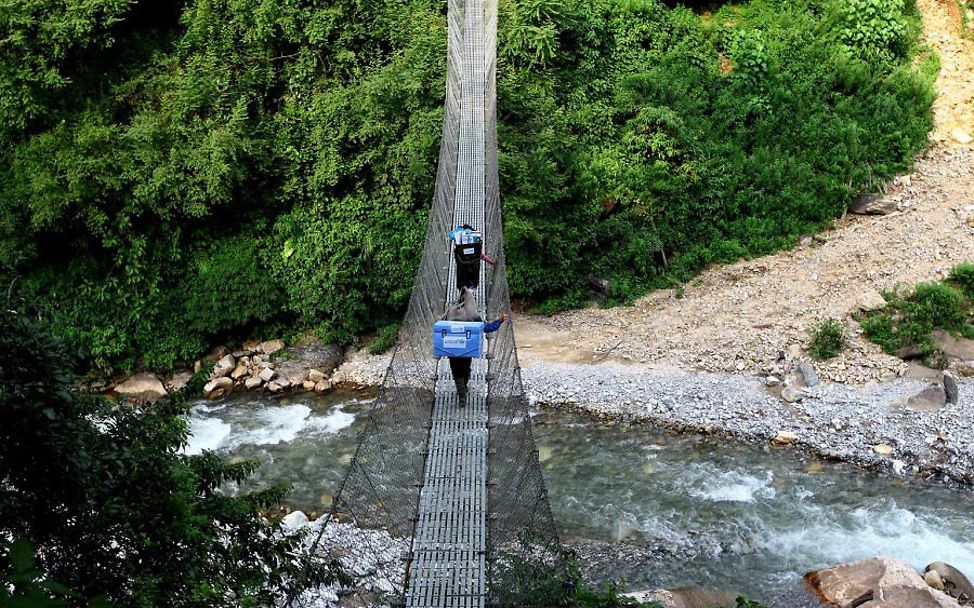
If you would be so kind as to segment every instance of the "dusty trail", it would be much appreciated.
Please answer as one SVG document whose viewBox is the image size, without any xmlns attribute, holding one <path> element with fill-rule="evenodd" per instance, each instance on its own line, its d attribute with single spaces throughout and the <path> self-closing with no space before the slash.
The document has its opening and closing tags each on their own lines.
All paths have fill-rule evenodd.
<svg viewBox="0 0 974 608">
<path fill-rule="evenodd" d="M 825 317 L 844 319 L 852 344 L 843 355 L 819 367 L 820 374 L 830 380 L 859 383 L 874 379 L 891 379 L 906 372 L 906 365 L 861 338 L 861 330 L 852 318 L 863 292 L 943 278 L 953 265 L 974 257 L 974 146 L 963 135 L 974 132 L 974 42 L 960 36 L 960 15 L 953 0 L 917 0 L 925 21 L 925 39 L 941 56 L 942 69 L 936 84 L 939 95 L 934 107 L 935 127 L 930 136 L 931 147 L 917 160 L 914 173 L 898 178 L 886 195 L 901 210 L 880 218 L 851 216 L 836 222 L 834 228 L 787 252 L 707 270 L 688 286 L 680 299 L 672 289 L 651 293 L 632 306 L 605 310 L 593 308 L 549 317 L 520 316 L 516 325 L 522 358 L 526 366 L 543 361 L 598 363 L 604 361 L 708 371 L 729 371 L 750 374 L 781 373 L 802 357 L 809 327 Z"/>
</svg>

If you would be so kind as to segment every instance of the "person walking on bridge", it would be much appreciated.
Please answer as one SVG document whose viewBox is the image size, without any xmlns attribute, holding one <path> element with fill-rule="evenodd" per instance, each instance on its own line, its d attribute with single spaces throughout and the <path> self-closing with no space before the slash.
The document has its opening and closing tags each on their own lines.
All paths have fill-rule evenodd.
<svg viewBox="0 0 974 608">
<path fill-rule="evenodd" d="M 484 322 L 478 311 L 476 295 L 473 289 L 464 286 L 460 291 L 460 298 L 457 304 L 450 306 L 441 318 L 449 321 L 466 322 Z M 448 357 L 452 375 L 455 383 L 460 405 L 466 405 L 467 387 L 471 373 L 472 361 L 471 357 Z M 507 315 L 502 313 L 499 318 L 489 323 L 484 323 L 484 334 L 497 331 L 507 319 Z"/>
</svg>

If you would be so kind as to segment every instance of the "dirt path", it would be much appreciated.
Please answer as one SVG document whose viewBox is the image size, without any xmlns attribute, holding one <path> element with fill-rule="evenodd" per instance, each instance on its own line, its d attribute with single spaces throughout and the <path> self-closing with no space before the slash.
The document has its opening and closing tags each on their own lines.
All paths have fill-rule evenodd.
<svg viewBox="0 0 974 608">
<path fill-rule="evenodd" d="M 851 319 L 863 292 L 943 278 L 954 264 L 974 258 L 974 145 L 961 143 L 964 133 L 974 133 L 974 42 L 960 37 L 960 16 L 952 0 L 917 0 L 925 21 L 926 41 L 940 53 L 942 68 L 937 84 L 939 95 L 934 107 L 936 126 L 930 137 L 932 147 L 917 161 L 914 173 L 898 178 L 887 195 L 901 210 L 883 217 L 851 217 L 838 221 L 834 228 L 787 252 L 707 270 L 688 286 L 680 299 L 672 289 L 651 293 L 631 307 L 575 311 L 550 317 L 521 316 L 517 323 L 518 340 L 525 365 L 542 360 L 595 363 L 606 361 L 712 371 L 732 371 L 750 374 L 779 374 L 803 356 L 809 327 L 827 316 L 845 320 L 852 346 L 828 364 L 816 364 L 821 375 L 831 380 L 859 383 L 874 379 L 889 379 L 906 372 L 906 366 L 862 338 L 860 327 Z"/>
</svg>

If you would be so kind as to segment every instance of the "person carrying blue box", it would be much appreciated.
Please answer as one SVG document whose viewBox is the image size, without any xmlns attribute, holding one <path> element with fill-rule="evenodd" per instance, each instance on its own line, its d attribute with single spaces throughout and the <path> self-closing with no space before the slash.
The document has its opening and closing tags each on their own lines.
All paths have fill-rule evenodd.
<svg viewBox="0 0 974 608">
<path fill-rule="evenodd" d="M 496 332 L 507 319 L 507 315 L 502 313 L 497 320 L 484 324 L 477 307 L 476 295 L 472 289 L 465 287 L 460 290 L 460 300 L 456 305 L 449 307 L 441 318 L 446 321 L 474 323 L 483 323 L 483 334 Z M 448 356 L 450 366 L 461 406 L 466 405 L 467 387 L 471 373 L 472 361 L 471 356 Z"/>
</svg>

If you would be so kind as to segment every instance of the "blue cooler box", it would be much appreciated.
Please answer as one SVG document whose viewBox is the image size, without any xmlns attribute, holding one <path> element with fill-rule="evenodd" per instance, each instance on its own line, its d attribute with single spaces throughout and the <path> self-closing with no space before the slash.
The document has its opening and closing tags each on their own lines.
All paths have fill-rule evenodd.
<svg viewBox="0 0 974 608">
<path fill-rule="evenodd" d="M 482 356 L 483 346 L 483 323 L 478 322 L 437 321 L 433 328 L 433 357 L 459 357 L 476 358 Z"/>
</svg>

